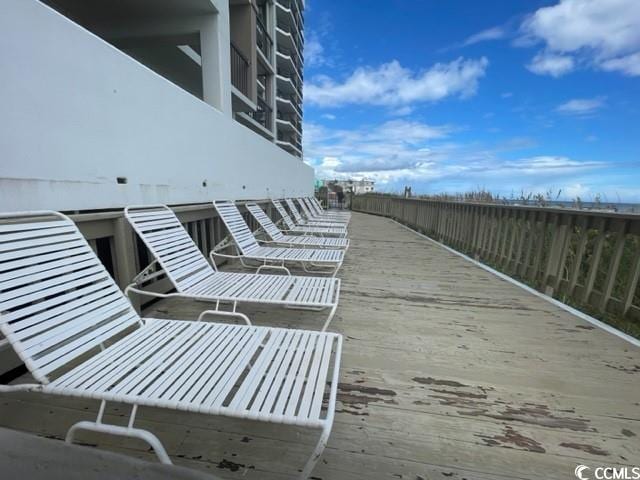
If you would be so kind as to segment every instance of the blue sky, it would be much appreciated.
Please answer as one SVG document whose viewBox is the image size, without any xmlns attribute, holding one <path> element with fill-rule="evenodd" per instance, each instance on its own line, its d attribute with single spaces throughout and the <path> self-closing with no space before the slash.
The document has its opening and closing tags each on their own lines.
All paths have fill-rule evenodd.
<svg viewBox="0 0 640 480">
<path fill-rule="evenodd" d="M 307 0 L 305 19 L 305 70 L 304 137 L 305 161 L 314 166 L 318 178 L 372 178 L 380 191 L 398 191 L 410 184 L 415 193 L 463 192 L 480 188 L 505 196 L 561 190 L 561 198 L 593 199 L 598 195 L 605 201 L 640 202 L 640 0 L 487 1 L 453 0 Z"/>
</svg>

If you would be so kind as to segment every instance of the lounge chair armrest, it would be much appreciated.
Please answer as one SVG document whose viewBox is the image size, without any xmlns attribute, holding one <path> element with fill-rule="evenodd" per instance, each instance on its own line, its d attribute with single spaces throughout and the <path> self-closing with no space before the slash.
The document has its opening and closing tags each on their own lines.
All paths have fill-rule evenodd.
<svg viewBox="0 0 640 480">
<path fill-rule="evenodd" d="M 213 262 L 214 260 L 214 256 L 226 258 L 229 258 L 238 259 L 242 257 L 239 255 L 235 255 L 225 254 L 219 253 L 213 250 L 212 250 L 209 255 L 210 258 Z"/>
<path fill-rule="evenodd" d="M 262 265 L 261 265 L 257 268 L 256 273 L 261 273 L 259 272 L 263 269 L 271 269 L 284 271 L 288 276 L 291 276 L 291 273 L 289 269 L 284 266 L 278 265 L 274 265 L 264 264 Z"/>
<path fill-rule="evenodd" d="M 232 312 L 217 310 L 204 310 L 198 317 L 197 321 L 202 321 L 203 318 L 208 315 L 213 315 L 229 317 L 233 317 L 242 319 L 248 326 L 252 326 L 250 319 L 246 315 L 239 312 Z"/>
<path fill-rule="evenodd" d="M 28 384 L 4 385 L 0 385 L 0 393 L 8 393 L 25 391 L 29 391 L 40 390 L 43 386 L 39 384 L 35 384 L 27 383 Z"/>
<path fill-rule="evenodd" d="M 281 244 L 286 242 L 281 242 L 270 240 L 255 239 L 260 243 L 263 244 Z"/>
<path fill-rule="evenodd" d="M 175 293 L 165 294 L 160 293 L 141 289 L 137 288 L 137 283 L 132 283 L 127 286 L 124 291 L 125 295 L 130 298 L 130 292 L 136 293 L 140 295 L 153 297 L 160 298 L 169 298 L 176 295 Z"/>
</svg>

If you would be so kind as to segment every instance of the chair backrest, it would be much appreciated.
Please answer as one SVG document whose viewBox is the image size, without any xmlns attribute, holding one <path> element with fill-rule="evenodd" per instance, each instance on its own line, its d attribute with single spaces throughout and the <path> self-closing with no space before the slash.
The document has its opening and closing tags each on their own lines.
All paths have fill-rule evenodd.
<svg viewBox="0 0 640 480">
<path fill-rule="evenodd" d="M 140 318 L 108 273 L 74 223 L 67 217 L 59 213 L 46 211 L 44 212 L 0 213 L 0 330 L 4 336 L 36 380 L 47 384 L 51 374 L 107 340 L 140 322 Z"/>
<path fill-rule="evenodd" d="M 311 198 L 306 198 L 306 197 L 302 199 L 306 204 L 309 209 L 317 215 L 321 215 L 323 212 L 322 210 L 318 208 L 317 204 L 314 202 L 315 198 L 314 196 L 311 200 Z"/>
<path fill-rule="evenodd" d="M 231 201 L 215 201 L 214 205 L 223 222 L 228 230 L 240 252 L 244 255 L 259 247 L 257 240 L 245 221 L 237 206 Z"/>
<path fill-rule="evenodd" d="M 272 200 L 272 202 L 278 212 L 283 219 L 286 225 L 289 230 L 293 230 L 297 227 L 293 221 L 282 204 L 279 200 Z"/>
<path fill-rule="evenodd" d="M 300 214 L 297 208 L 294 203 L 291 199 L 288 198 L 284 200 L 286 202 L 288 207 L 295 219 L 296 223 L 300 224 L 305 221 L 304 220 Z"/>
<path fill-rule="evenodd" d="M 305 202 L 301 199 L 298 199 L 298 204 L 304 216 L 309 220 L 313 220 L 314 215 L 309 209 Z"/>
<path fill-rule="evenodd" d="M 316 197 L 311 197 L 310 199 L 311 203 L 315 205 L 318 212 L 320 212 L 324 211 L 324 209 L 319 201 Z"/>
<path fill-rule="evenodd" d="M 154 205 L 150 206 L 130 206 L 125 209 L 125 216 L 131 226 L 158 262 L 177 291 L 182 292 L 210 276 L 215 274 L 215 271 L 209 263 L 171 209 L 164 205 Z"/>
<path fill-rule="evenodd" d="M 258 205 L 254 204 L 246 204 L 247 209 L 265 231 L 273 241 L 283 238 L 284 236 L 281 230 L 277 226 L 266 214 Z"/>
</svg>

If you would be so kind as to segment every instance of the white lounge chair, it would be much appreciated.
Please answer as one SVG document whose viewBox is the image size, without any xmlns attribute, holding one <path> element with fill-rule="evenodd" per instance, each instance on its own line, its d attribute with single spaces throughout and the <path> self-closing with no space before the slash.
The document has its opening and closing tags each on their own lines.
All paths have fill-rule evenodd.
<svg viewBox="0 0 640 480">
<path fill-rule="evenodd" d="M 325 210 L 320 204 L 316 197 L 306 197 L 301 200 L 305 201 L 309 209 L 318 216 L 333 217 L 343 220 L 350 220 L 351 216 L 351 212 L 347 211 L 334 210 L 330 211 Z"/>
<path fill-rule="evenodd" d="M 213 204 L 226 227 L 233 241 L 232 243 L 224 242 L 211 251 L 212 255 L 229 258 L 239 259 L 242 265 L 248 268 L 253 268 L 247 261 L 259 262 L 258 271 L 267 267 L 271 268 L 278 267 L 290 273 L 286 265 L 294 265 L 301 266 L 307 273 L 320 272 L 331 273 L 334 277 L 344 261 L 344 251 L 335 249 L 316 249 L 261 246 L 246 223 L 236 205 L 230 201 L 215 201 Z M 236 247 L 237 255 L 222 254 L 217 251 L 232 245 Z"/>
<path fill-rule="evenodd" d="M 349 240 L 341 238 L 324 238 L 312 236 L 294 235 L 290 235 L 283 233 L 280 229 L 266 214 L 257 204 L 246 204 L 247 209 L 255 219 L 263 230 L 269 237 L 273 243 L 290 246 L 300 246 L 318 248 L 322 248 L 347 249 L 349 245 Z"/>
<path fill-rule="evenodd" d="M 291 218 L 282 204 L 279 200 L 272 200 L 272 202 L 282 219 L 289 232 L 310 235 L 325 237 L 337 236 L 344 239 L 347 235 L 347 231 L 346 227 L 333 228 L 331 227 L 317 227 L 298 225 Z"/>
<path fill-rule="evenodd" d="M 331 215 L 325 213 L 319 214 L 312 210 L 306 199 L 302 198 L 297 198 L 298 205 L 307 219 L 307 221 L 320 222 L 330 222 L 338 224 L 348 225 L 350 218 L 346 218 L 341 216 L 339 217 Z"/>
<path fill-rule="evenodd" d="M 67 432 L 66 441 L 71 443 L 78 429 L 140 439 L 148 443 L 162 463 L 170 464 L 171 460 L 159 439 L 151 432 L 133 426 L 139 407 L 150 407 L 322 429 L 320 439 L 299 476 L 303 479 L 308 477 L 324 449 L 333 423 L 341 353 L 342 339 L 338 334 L 286 329 L 179 320 L 141 319 L 121 292 L 71 220 L 55 212 L 0 214 L 0 331 L 35 379 L 31 384 L 0 385 L 0 392 L 32 391 L 101 401 L 96 422 L 82 421 L 75 424 Z M 104 414 L 107 401 L 131 405 L 127 427 L 105 423 Z"/>
<path fill-rule="evenodd" d="M 153 256 L 155 260 L 134 278 L 133 283 L 126 288 L 125 293 L 133 292 L 143 295 L 162 298 L 181 297 L 201 301 L 215 302 L 219 312 L 220 302 L 232 302 L 232 311 L 236 312 L 238 303 L 251 303 L 277 305 L 304 310 L 316 310 L 331 309 L 321 331 L 325 331 L 333 318 L 339 302 L 340 280 L 335 278 L 285 275 L 267 275 L 252 273 L 220 272 L 216 269 L 215 262 L 209 263 L 182 225 L 172 210 L 163 205 L 150 206 L 130 206 L 125 209 L 125 217 Z M 163 294 L 142 289 L 143 284 L 164 273 L 175 288 L 175 293 Z"/>
<path fill-rule="evenodd" d="M 314 226 L 321 226 L 327 228 L 346 228 L 346 224 L 343 222 L 315 221 L 303 218 L 298 209 L 294 203 L 291 199 L 287 198 L 285 201 L 289 210 L 292 214 L 295 222 L 299 225 Z"/>
</svg>

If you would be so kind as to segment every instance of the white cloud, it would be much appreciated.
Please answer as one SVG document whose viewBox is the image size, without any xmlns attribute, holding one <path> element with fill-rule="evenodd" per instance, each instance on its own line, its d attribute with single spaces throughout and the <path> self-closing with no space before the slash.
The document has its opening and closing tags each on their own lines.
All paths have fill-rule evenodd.
<svg viewBox="0 0 640 480">
<path fill-rule="evenodd" d="M 422 72 L 415 72 L 403 67 L 395 60 L 375 68 L 369 67 L 359 67 L 341 83 L 325 75 L 304 84 L 304 99 L 312 104 L 324 107 L 352 104 L 363 104 L 398 107 L 418 102 L 433 102 L 449 96 L 457 96 L 461 98 L 472 96 L 476 92 L 479 79 L 484 76 L 488 63 L 487 58 L 473 59 L 465 59 L 461 57 L 451 62 L 444 64 L 439 63 Z"/>
<path fill-rule="evenodd" d="M 414 109 L 410 106 L 407 105 L 400 107 L 390 112 L 392 115 L 397 116 L 405 116 L 410 115 L 413 111 Z"/>
<path fill-rule="evenodd" d="M 322 113 L 321 117 L 328 120 L 335 120 L 336 118 L 337 117 L 333 114 L 327 113 L 323 114 Z"/>
<path fill-rule="evenodd" d="M 414 121 L 394 120 L 377 125 L 364 125 L 354 130 L 334 129 L 311 123 L 305 124 L 304 148 L 306 161 L 316 168 L 316 176 L 320 178 L 373 178 L 381 188 L 392 189 L 399 185 L 433 182 L 444 185 L 463 185 L 467 189 L 473 189 L 480 185 L 493 185 L 501 191 L 509 184 L 517 189 L 531 186 L 548 185 L 560 180 L 574 181 L 582 175 L 605 167 L 603 162 L 577 160 L 565 156 L 545 155 L 512 159 L 503 158 L 513 152 L 526 150 L 535 145 L 529 138 L 514 138 L 489 146 L 476 143 L 457 143 L 450 138 L 459 130 L 451 125 L 436 126 Z"/>
<path fill-rule="evenodd" d="M 591 196 L 591 191 L 589 187 L 583 184 L 579 183 L 576 183 L 567 185 L 562 189 L 566 197 L 573 199 L 581 198 L 583 200 Z"/>
<path fill-rule="evenodd" d="M 559 77 L 573 70 L 574 66 L 574 61 L 571 56 L 559 55 L 548 52 L 539 52 L 531 61 L 527 66 L 530 71 L 539 75 L 550 75 L 554 77 Z"/>
<path fill-rule="evenodd" d="M 305 61 L 305 65 L 310 67 L 323 65 L 325 62 L 324 49 L 317 35 L 310 33 L 307 37 L 305 44 L 304 53 Z"/>
<path fill-rule="evenodd" d="M 510 98 L 514 95 L 513 94 L 512 92 L 505 92 L 501 94 L 501 98 L 507 99 L 505 98 Z"/>
<path fill-rule="evenodd" d="M 388 181 L 402 175 L 412 176 L 416 172 L 423 171 L 431 161 L 432 152 L 427 146 L 428 142 L 444 139 L 456 129 L 447 125 L 434 126 L 419 122 L 403 120 L 391 120 L 378 125 L 364 127 L 354 130 L 333 129 L 311 123 L 304 125 L 305 134 L 304 141 L 305 158 L 317 169 L 317 176 L 324 178 L 345 178 L 349 177 L 362 178 L 369 175 L 379 181 Z"/>
<path fill-rule="evenodd" d="M 503 170 L 515 169 L 521 173 L 526 174 L 534 174 L 542 172 L 558 174 L 563 172 L 568 173 L 574 173 L 579 170 L 596 168 L 605 166 L 603 162 L 587 161 L 577 161 L 564 156 L 534 156 L 536 157 L 524 158 L 513 161 L 504 162 L 501 166 Z"/>
<path fill-rule="evenodd" d="M 597 98 L 573 99 L 568 101 L 560 105 L 556 108 L 557 112 L 568 115 L 583 116 L 591 115 L 601 108 L 605 105 L 605 97 L 595 97 Z"/>
<path fill-rule="evenodd" d="M 627 75 L 640 75 L 640 0 L 561 0 L 557 5 L 540 8 L 524 21 L 521 27 L 523 34 L 519 44 L 529 44 L 542 41 L 545 45 L 545 52 L 537 55 L 554 55 L 556 59 L 555 67 L 530 69 L 536 73 L 544 73 L 556 76 L 569 72 L 575 65 L 583 63 L 603 70 L 618 71 Z M 534 60 L 531 65 L 539 63 Z M 567 59 L 571 59 L 571 65 Z"/>
<path fill-rule="evenodd" d="M 487 29 L 470 36 L 463 42 L 462 46 L 466 46 L 486 41 L 496 40 L 504 38 L 506 35 L 506 31 L 501 27 L 494 27 Z"/>
<path fill-rule="evenodd" d="M 607 71 L 618 71 L 630 76 L 640 76 L 640 52 L 636 52 L 636 53 L 625 56 L 610 59 L 602 62 L 600 68 Z"/>
</svg>

